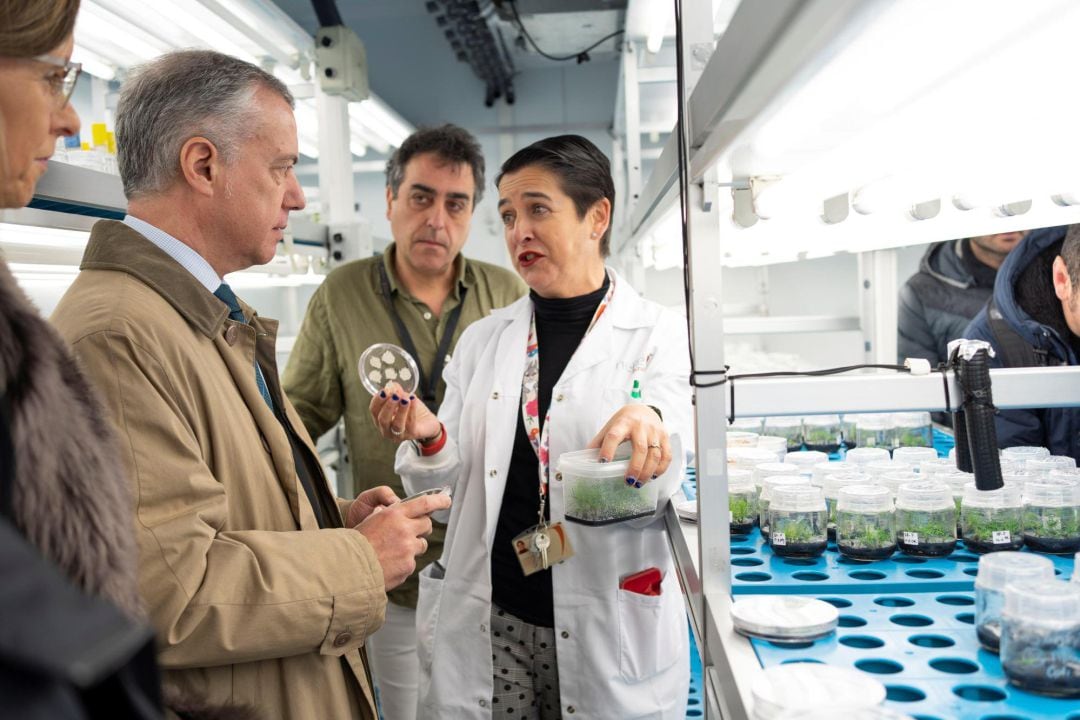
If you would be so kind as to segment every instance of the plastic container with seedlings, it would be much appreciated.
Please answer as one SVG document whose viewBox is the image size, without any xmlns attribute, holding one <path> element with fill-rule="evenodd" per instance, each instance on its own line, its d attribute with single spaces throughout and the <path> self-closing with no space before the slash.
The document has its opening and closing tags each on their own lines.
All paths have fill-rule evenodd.
<svg viewBox="0 0 1080 720">
<path fill-rule="evenodd" d="M 733 468 L 728 470 L 728 499 L 730 515 L 730 533 L 736 535 L 743 535 L 751 533 L 757 521 L 757 500 L 758 492 L 751 473 L 745 470 Z"/>
<path fill-rule="evenodd" d="M 947 485 L 950 489 L 956 507 L 958 520 L 959 520 L 962 501 L 965 487 L 974 482 L 974 474 L 957 470 L 951 473 L 945 473 L 935 476 L 934 479 Z"/>
<path fill-rule="evenodd" d="M 923 461 L 935 461 L 939 459 L 936 451 L 931 447 L 907 446 L 895 448 L 892 454 L 893 460 L 906 463 L 917 469 Z"/>
<path fill-rule="evenodd" d="M 1051 454 L 1048 448 L 1036 446 L 1014 446 L 1016 447 L 1005 448 L 1001 450 L 1001 457 L 1005 459 L 1019 461 L 1025 463 L 1029 459 L 1045 457 Z"/>
<path fill-rule="evenodd" d="M 872 478 L 867 474 L 856 472 L 838 473 L 826 475 L 822 488 L 826 502 L 827 512 L 827 536 L 829 540 L 836 540 L 836 512 L 840 489 L 847 486 L 872 484 Z"/>
<path fill-rule="evenodd" d="M 812 415 L 803 417 L 803 435 L 804 443 L 807 449 L 827 453 L 833 453 L 839 450 L 843 431 L 840 416 L 836 415 Z"/>
<path fill-rule="evenodd" d="M 1028 472 L 1038 475 L 1049 475 L 1052 471 L 1076 469 L 1076 460 L 1070 456 L 1059 456 L 1051 455 L 1038 458 L 1031 458 L 1025 462 L 1024 469 Z"/>
<path fill-rule="evenodd" d="M 764 478 L 758 501 L 758 516 L 759 528 L 762 535 L 768 543 L 770 529 L 768 511 L 770 506 L 772 489 L 781 486 L 792 486 L 809 485 L 809 480 L 804 476 L 797 474 L 777 475 Z"/>
<path fill-rule="evenodd" d="M 921 480 L 916 482 L 901 485 L 898 490 L 895 506 L 897 546 L 903 553 L 914 556 L 939 557 L 952 553 L 956 545 L 956 509 L 948 485 L 934 481 Z"/>
<path fill-rule="evenodd" d="M 1080 585 L 1054 579 L 1020 581 L 1006 585 L 1000 648 L 1002 667 L 1010 683 L 1026 691 L 1054 697 L 1080 698 L 1080 590 Z"/>
<path fill-rule="evenodd" d="M 1079 479 L 1043 477 L 1029 481 L 1023 491 L 1023 536 L 1025 544 L 1031 549 L 1042 552 L 1060 554 L 1070 554 L 1080 550 L 1080 483 Z"/>
<path fill-rule="evenodd" d="M 932 449 L 933 441 L 931 419 L 930 412 L 910 412 L 893 414 L 893 424 L 895 428 L 896 440 L 894 447 L 924 447 Z"/>
<path fill-rule="evenodd" d="M 892 414 L 874 414 L 866 413 L 854 416 L 855 424 L 855 438 L 857 446 L 861 447 L 882 448 L 888 451 L 895 445 L 896 431 Z"/>
<path fill-rule="evenodd" d="M 856 419 L 859 414 L 840 414 L 841 433 L 842 432 L 841 444 L 844 448 L 849 450 L 857 446 L 856 435 L 857 437 L 856 426 Z"/>
<path fill-rule="evenodd" d="M 981 491 L 972 483 L 965 486 L 961 507 L 961 527 L 965 546 L 974 552 L 981 553 L 1005 550 L 1019 550 L 1023 545 L 1023 534 L 1021 492 L 1018 487 L 1007 485 L 995 490 Z"/>
<path fill-rule="evenodd" d="M 786 441 L 786 447 L 789 452 L 801 449 L 803 441 L 803 431 L 802 418 L 795 416 L 776 416 L 765 418 L 763 434 L 767 436 L 783 437 Z"/>
<path fill-rule="evenodd" d="M 885 559 L 891 556 L 896 549 L 895 519 L 892 499 L 887 489 L 876 485 L 851 485 L 840 488 L 836 512 L 836 540 L 839 552 L 843 555 L 857 560 L 872 561 Z"/>
<path fill-rule="evenodd" d="M 784 462 L 790 464 L 798 466 L 800 474 L 812 476 L 814 466 L 828 462 L 828 457 L 824 452 L 816 451 L 800 451 L 789 453 L 785 456 Z"/>
<path fill-rule="evenodd" d="M 855 447 L 847 451 L 844 458 L 845 462 L 859 467 L 875 461 L 890 460 L 891 458 L 888 450 L 884 448 L 868 447 Z"/>
<path fill-rule="evenodd" d="M 646 483 L 641 489 L 626 485 L 625 477 L 629 464 L 629 458 L 618 458 L 606 463 L 599 462 L 599 449 L 564 452 L 557 462 L 557 471 L 563 476 L 565 516 L 567 520 L 588 525 L 603 525 L 621 522 L 651 515 L 656 512 L 660 482 Z"/>
<path fill-rule="evenodd" d="M 1049 558 L 1028 553 L 1006 551 L 984 555 L 979 562 L 975 585 L 976 598 L 975 619 L 977 637 L 982 646 L 993 653 L 998 653 L 1001 633 L 1001 617 L 1004 607 L 1004 594 L 1006 586 L 1012 582 L 1035 579 L 1050 580 L 1054 579 L 1054 566 Z"/>
<path fill-rule="evenodd" d="M 784 475 L 796 475 L 800 474 L 800 470 L 798 466 L 794 464 L 775 462 L 760 463 L 753 468 L 752 473 L 754 482 L 758 489 L 760 495 L 763 485 L 763 481 L 766 477 Z"/>
<path fill-rule="evenodd" d="M 826 526 L 826 507 L 822 490 L 808 484 L 800 485 L 779 485 L 771 488 L 768 515 L 770 545 L 774 554 L 783 557 L 815 557 L 821 555 L 827 547 Z"/>
</svg>

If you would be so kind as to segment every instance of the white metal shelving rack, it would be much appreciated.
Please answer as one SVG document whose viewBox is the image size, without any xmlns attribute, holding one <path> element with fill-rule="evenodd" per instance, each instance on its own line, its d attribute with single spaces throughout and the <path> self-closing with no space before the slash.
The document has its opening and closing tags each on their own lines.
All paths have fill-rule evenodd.
<svg viewBox="0 0 1080 720">
<path fill-rule="evenodd" d="M 929 183 L 879 211 L 867 206 L 884 178 L 918 169 L 884 147 L 891 136 L 902 146 L 902 131 L 862 148 L 864 157 L 850 151 L 899 118 L 925 129 L 976 121 L 978 117 L 933 116 L 934 105 L 961 80 L 977 88 L 993 87 L 995 64 L 1026 37 L 1080 32 L 1080 20 L 1068 2 L 1040 0 L 1024 4 L 869 0 L 775 0 L 742 3 L 697 81 L 680 83 L 687 96 L 689 207 L 687 223 L 690 342 L 698 371 L 722 369 L 724 329 L 718 271 L 730 247 L 781 245 L 796 233 L 801 241 L 866 252 L 862 277 L 882 279 L 895 270 L 894 247 L 957 237 L 1080 222 L 1080 210 L 1062 179 L 1071 173 L 1080 145 L 1071 134 L 1054 135 L 1058 148 L 1030 148 L 1031 160 L 1041 159 L 1040 172 L 1004 174 L 993 162 L 982 173 L 1006 188 L 981 204 L 962 198 L 963 187 L 941 188 Z M 732 385 L 695 389 L 699 528 L 687 528 L 669 508 L 669 529 L 705 671 L 706 712 L 709 718 L 748 718 L 752 710 L 750 684 L 761 668 L 748 642 L 733 632 L 730 621 L 730 548 L 727 523 L 708 520 L 727 517 L 725 427 Z M 737 392 L 739 416 L 945 409 L 941 376 L 868 376 L 740 381 Z M 994 370 L 994 398 L 999 408 L 1080 405 L 1080 368 Z M 1011 146 L 1052 130 L 1034 115 L 1029 125 L 1003 126 L 1000 145 L 981 147 L 964 136 L 946 138 L 969 155 L 932 136 L 926 142 L 942 176 L 963 176 L 963 159 L 991 155 L 994 161 L 1024 160 L 1024 153 Z M 637 241 L 679 203 L 678 135 L 671 135 L 628 221 Z M 997 102 L 1028 103 L 1041 97 L 1050 109 L 1062 94 L 1049 92 L 1040 72 L 1006 88 L 1020 93 Z M 1043 44 L 1027 49 L 1051 67 L 1070 67 L 1076 43 Z M 864 331 L 887 347 L 885 310 L 865 298 Z M 709 3 L 687 0 L 683 15 L 684 53 L 690 53 L 699 28 L 693 16 Z M 767 154 L 759 149 L 780 124 L 788 130 L 780 139 L 784 150 Z M 781 188 L 789 189 L 790 209 L 768 203 Z M 834 80 L 846 60 L 849 85 L 837 87 Z M 972 102 L 973 113 L 990 100 L 977 95 Z M 898 56 L 893 33 L 910 52 Z M 850 171 L 829 176 L 822 169 L 845 169 Z"/>
</svg>

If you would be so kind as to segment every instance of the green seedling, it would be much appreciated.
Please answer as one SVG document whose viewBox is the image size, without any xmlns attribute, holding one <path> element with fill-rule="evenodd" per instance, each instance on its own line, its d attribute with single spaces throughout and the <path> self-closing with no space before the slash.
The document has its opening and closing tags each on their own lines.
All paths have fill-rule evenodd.
<svg viewBox="0 0 1080 720">
<path fill-rule="evenodd" d="M 963 507 L 962 511 L 961 524 L 965 540 L 977 542 L 991 542 L 994 532 L 1008 531 L 1012 539 L 1019 539 L 1023 533 L 1023 524 L 1020 508 L 983 508 Z"/>
<path fill-rule="evenodd" d="M 1047 507 L 1029 506 L 1025 511 L 1023 517 L 1024 534 L 1032 537 L 1054 539 L 1069 539 L 1080 537 L 1080 508 L 1074 507 Z"/>
<path fill-rule="evenodd" d="M 756 516 L 756 512 L 753 501 L 748 496 L 729 494 L 729 509 L 731 513 L 731 524 L 744 524 L 753 522 Z"/>
<path fill-rule="evenodd" d="M 897 536 L 902 537 L 905 532 L 918 534 L 921 543 L 947 543 L 955 540 L 955 518 L 951 510 L 931 511 L 919 511 L 896 509 L 896 520 Z"/>
<path fill-rule="evenodd" d="M 625 485 L 621 478 L 611 481 L 590 483 L 580 482 L 573 486 L 567 495 L 565 514 L 570 517 L 587 522 L 601 522 L 633 517 L 651 513 L 654 509 L 653 503 L 649 495 L 639 489 Z"/>
<path fill-rule="evenodd" d="M 868 549 L 875 549 L 888 547 L 895 544 L 895 534 L 891 527 L 891 513 L 871 514 L 842 511 L 838 513 L 837 526 L 837 535 L 838 543 L 855 548 Z"/>
</svg>

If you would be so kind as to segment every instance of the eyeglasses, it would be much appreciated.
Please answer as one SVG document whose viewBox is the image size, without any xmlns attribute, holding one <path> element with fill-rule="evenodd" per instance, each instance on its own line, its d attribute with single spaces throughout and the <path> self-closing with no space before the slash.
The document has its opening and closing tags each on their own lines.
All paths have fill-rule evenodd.
<svg viewBox="0 0 1080 720">
<path fill-rule="evenodd" d="M 30 59 L 65 70 L 61 82 L 50 81 L 50 88 L 58 100 L 62 100 L 59 106 L 64 107 L 69 101 L 82 71 L 82 65 L 50 55 L 39 55 Z"/>
</svg>

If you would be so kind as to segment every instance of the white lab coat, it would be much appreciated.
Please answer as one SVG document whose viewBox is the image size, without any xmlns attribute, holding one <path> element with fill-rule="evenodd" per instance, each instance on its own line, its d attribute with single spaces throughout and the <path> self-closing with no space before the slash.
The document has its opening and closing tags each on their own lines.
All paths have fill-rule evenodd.
<svg viewBox="0 0 1080 720">
<path fill-rule="evenodd" d="M 421 669 L 418 718 L 491 719 L 493 688 L 491 641 L 488 629 L 491 605 L 490 552 L 501 506 L 517 424 L 532 304 L 528 296 L 467 328 L 445 373 L 447 389 L 439 414 L 448 434 L 447 446 L 434 457 L 420 457 L 408 442 L 399 447 L 395 468 L 409 493 L 446 484 L 455 486 L 442 559 L 421 572 L 417 628 Z M 683 455 L 673 438 L 674 460 L 668 473 L 658 479 L 661 500 L 656 517 L 597 527 L 565 522 L 576 555 L 553 568 L 554 616 L 563 716 L 619 720 L 638 718 L 684 720 L 688 695 L 689 655 L 685 608 L 661 514 L 680 481 Z M 555 470 L 561 453 L 584 448 L 616 410 L 629 402 L 633 378 L 641 379 L 642 402 L 661 409 L 669 434 L 692 438 L 688 350 L 684 318 L 640 297 L 624 279 L 618 277 L 610 306 L 583 341 L 553 389 L 550 409 L 552 474 L 549 503 L 552 522 L 564 519 L 563 486 Z M 660 597 L 641 596 L 618 588 L 620 577 L 655 565 L 664 573 Z M 634 366 L 650 357 L 647 368 L 634 376 Z"/>
</svg>

